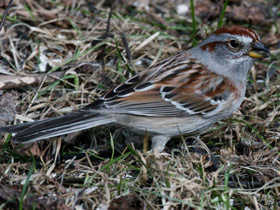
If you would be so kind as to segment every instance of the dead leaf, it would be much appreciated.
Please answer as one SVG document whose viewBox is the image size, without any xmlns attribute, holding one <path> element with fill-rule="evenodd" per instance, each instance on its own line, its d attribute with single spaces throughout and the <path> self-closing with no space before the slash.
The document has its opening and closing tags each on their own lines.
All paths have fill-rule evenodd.
<svg viewBox="0 0 280 210">
<path fill-rule="evenodd" d="M 225 12 L 225 17 L 227 21 L 242 22 L 248 23 L 256 25 L 265 25 L 273 23 L 273 19 L 268 11 L 270 12 L 269 5 L 266 1 L 260 0 L 245 0 L 243 1 L 239 0 L 234 1 L 230 1 L 228 5 Z M 202 19 L 212 20 L 218 18 L 222 9 L 223 5 L 221 1 L 217 3 L 213 3 L 214 1 L 207 0 L 205 1 L 197 1 L 195 7 L 195 11 L 196 15 Z"/>
<path fill-rule="evenodd" d="M 62 77 L 63 74 L 64 76 L 64 72 L 55 72 L 51 74 L 32 74 L 24 76 L 10 75 L 6 75 L 0 76 L 0 90 L 15 88 L 19 88 L 21 87 L 39 84 L 41 82 L 46 78 L 45 82 L 51 82 L 56 80 L 56 77 Z M 0 112 L 1 114 L 1 110 Z"/>
<path fill-rule="evenodd" d="M 145 203 L 138 197 L 136 193 L 130 193 L 130 194 L 113 199 L 110 203 L 108 210 L 120 210 L 118 209 L 125 210 L 142 210 L 146 209 Z"/>
<path fill-rule="evenodd" d="M 15 91 L 11 91 L 13 92 L 6 93 L 1 97 L 0 102 L 0 126 L 2 126 L 7 125 L 13 121 L 16 115 L 16 100 L 18 97 L 17 92 Z"/>
<path fill-rule="evenodd" d="M 6 201 L 10 200 L 11 202 L 13 198 L 18 197 L 19 197 L 21 192 L 20 192 L 18 187 L 16 186 L 12 186 L 1 184 L 0 185 L 0 198 L 4 199 Z"/>
</svg>

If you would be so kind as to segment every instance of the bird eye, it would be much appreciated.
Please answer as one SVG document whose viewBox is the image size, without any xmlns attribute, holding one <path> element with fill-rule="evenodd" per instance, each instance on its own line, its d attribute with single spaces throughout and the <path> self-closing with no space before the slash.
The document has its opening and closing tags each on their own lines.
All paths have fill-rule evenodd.
<svg viewBox="0 0 280 210">
<path fill-rule="evenodd" d="M 233 39 L 230 39 L 228 43 L 229 47 L 233 50 L 238 50 L 240 48 L 240 44 L 237 40 Z"/>
<path fill-rule="evenodd" d="M 236 40 L 232 40 L 231 39 L 230 44 L 233 48 L 237 48 L 239 45 L 239 44 Z"/>
</svg>

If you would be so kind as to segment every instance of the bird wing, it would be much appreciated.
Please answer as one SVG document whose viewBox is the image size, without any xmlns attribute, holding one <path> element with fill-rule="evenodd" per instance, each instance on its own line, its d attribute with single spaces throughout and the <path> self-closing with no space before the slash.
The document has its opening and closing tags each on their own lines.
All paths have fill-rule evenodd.
<svg viewBox="0 0 280 210">
<path fill-rule="evenodd" d="M 102 105 L 105 110 L 109 112 L 118 113 L 131 114 L 143 116 L 156 116 L 158 117 L 171 116 L 208 115 L 221 108 L 222 103 L 224 103 L 232 97 L 232 93 L 235 92 L 236 87 L 228 78 L 210 71 L 203 65 L 198 63 L 193 59 L 188 59 L 186 53 L 182 53 L 169 59 L 164 60 L 141 74 L 136 75 L 109 92 L 102 98 L 103 102 Z"/>
</svg>

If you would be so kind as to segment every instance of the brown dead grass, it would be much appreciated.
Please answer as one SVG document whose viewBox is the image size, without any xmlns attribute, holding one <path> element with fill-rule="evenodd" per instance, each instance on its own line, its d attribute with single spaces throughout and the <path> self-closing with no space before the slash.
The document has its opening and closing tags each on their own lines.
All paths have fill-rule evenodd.
<svg viewBox="0 0 280 210">
<path fill-rule="evenodd" d="M 257 25 L 249 25 L 261 34 L 265 43 L 274 54 L 271 59 L 257 62 L 249 76 L 246 98 L 238 112 L 229 119 L 216 125 L 213 131 L 200 137 L 210 150 L 210 156 L 197 139 L 191 137 L 174 139 L 170 142 L 163 153 L 141 151 L 142 145 L 136 145 L 144 139 L 133 134 L 135 147 L 125 147 L 126 140 L 118 126 L 106 126 L 96 128 L 77 136 L 71 141 L 63 142 L 61 136 L 54 141 L 46 141 L 24 146 L 10 144 L 8 134 L 2 138 L 0 149 L 1 154 L 0 165 L 0 208 L 5 209 L 25 208 L 58 209 L 92 209 L 110 206 L 113 209 L 191 209 L 195 208 L 206 209 L 247 208 L 254 209 L 280 209 L 280 174 L 279 141 L 280 133 L 279 122 L 280 111 L 279 38 L 279 11 L 280 5 L 276 3 L 267 8 L 274 12 L 274 23 L 269 22 L 262 28 Z M 185 16 L 179 16 L 176 12 L 176 5 L 174 1 L 154 1 L 149 3 L 149 11 L 131 6 L 129 1 L 117 1 L 113 5 L 113 11 L 108 31 L 109 2 L 105 1 L 92 2 L 67 0 L 55 1 L 15 1 L 1 36 L 1 46 L 0 70 L 3 75 L 14 75 L 31 76 L 38 73 L 64 72 L 64 76 L 51 81 L 43 80 L 36 84 L 29 85 L 24 82 L 13 90 L 17 97 L 17 113 L 15 123 L 60 115 L 83 106 L 95 100 L 100 95 L 136 72 L 143 70 L 155 62 L 191 47 L 191 19 L 190 12 Z M 217 18 L 206 24 L 198 24 L 197 40 L 201 40 L 215 29 Z M 4 89 L 0 94 L 12 91 Z M 197 2 L 197 8 L 204 8 Z M 1 15 L 6 7 L 2 6 Z M 128 43 L 128 52 L 124 40 Z M 230 24 L 232 19 L 226 19 Z"/>
</svg>

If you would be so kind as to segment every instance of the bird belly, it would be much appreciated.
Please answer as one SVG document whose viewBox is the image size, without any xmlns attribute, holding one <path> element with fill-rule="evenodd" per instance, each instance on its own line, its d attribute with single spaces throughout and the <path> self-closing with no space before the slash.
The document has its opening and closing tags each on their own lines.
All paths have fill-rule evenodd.
<svg viewBox="0 0 280 210">
<path fill-rule="evenodd" d="M 145 134 L 146 132 L 154 134 L 158 134 L 171 137 L 175 136 L 179 136 L 181 134 L 189 134 L 194 133 L 209 127 L 213 122 L 208 119 L 204 119 L 199 116 L 192 116 L 177 118 L 179 117 L 147 117 L 131 115 L 123 115 L 119 114 L 115 116 L 116 123 L 129 128 L 136 133 Z"/>
</svg>

